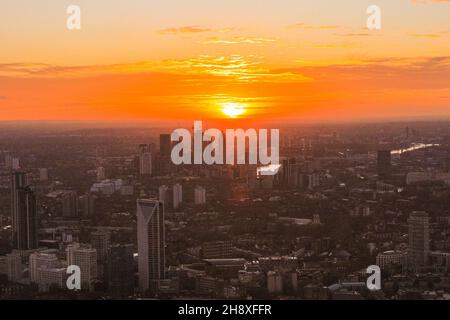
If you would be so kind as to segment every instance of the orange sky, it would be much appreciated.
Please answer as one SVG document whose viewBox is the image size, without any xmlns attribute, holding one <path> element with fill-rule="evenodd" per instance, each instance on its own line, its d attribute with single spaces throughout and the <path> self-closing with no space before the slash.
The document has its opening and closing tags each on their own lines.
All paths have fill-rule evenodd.
<svg viewBox="0 0 450 320">
<path fill-rule="evenodd" d="M 240 117 L 252 119 L 281 119 L 307 121 L 373 120 L 388 119 L 440 119 L 450 117 L 450 1 L 378 0 L 382 9 L 383 27 L 378 32 L 365 29 L 367 1 L 296 1 L 252 0 L 244 4 L 240 1 L 217 2 L 213 5 L 205 0 L 171 0 L 158 5 L 138 0 L 129 5 L 119 1 L 78 1 L 82 10 L 82 30 L 68 31 L 65 27 L 65 7 L 71 2 L 44 0 L 37 5 L 34 1 L 19 0 L 0 4 L 0 38 L 3 44 L 0 54 L 0 120 L 108 120 L 210 119 L 227 117 L 222 111 L 224 104 L 246 109 Z"/>
</svg>

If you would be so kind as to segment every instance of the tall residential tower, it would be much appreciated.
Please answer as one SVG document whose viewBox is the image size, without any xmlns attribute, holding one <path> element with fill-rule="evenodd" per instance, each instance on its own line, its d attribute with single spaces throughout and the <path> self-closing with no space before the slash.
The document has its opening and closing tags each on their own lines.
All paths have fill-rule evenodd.
<svg viewBox="0 0 450 320">
<path fill-rule="evenodd" d="M 24 172 L 14 172 L 11 177 L 11 210 L 13 226 L 13 245 L 15 249 L 24 250 L 34 249 L 38 247 L 38 230 L 36 200 L 34 193 L 27 185 L 26 176 Z"/>
<path fill-rule="evenodd" d="M 139 287 L 143 293 L 149 290 L 154 292 L 158 289 L 160 281 L 165 278 L 165 240 L 164 217 L 164 206 L 163 202 L 155 199 L 137 199 L 137 229 L 138 257 Z"/>
</svg>

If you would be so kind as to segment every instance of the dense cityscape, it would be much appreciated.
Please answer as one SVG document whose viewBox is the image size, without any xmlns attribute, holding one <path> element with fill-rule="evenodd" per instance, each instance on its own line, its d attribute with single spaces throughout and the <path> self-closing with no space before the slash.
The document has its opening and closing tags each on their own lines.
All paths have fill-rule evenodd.
<svg viewBox="0 0 450 320">
<path fill-rule="evenodd" d="M 319 125 L 288 125 L 280 129 L 280 169 L 275 176 L 260 175 L 256 165 L 173 165 L 171 158 L 171 127 L 124 127 L 25 123 L 2 126 L 0 134 L 0 299 L 260 299 L 341 300 L 405 299 L 450 300 L 450 126 L 448 122 L 412 122 L 406 123 Z M 372 264 L 381 268 L 381 290 L 368 290 L 366 268 Z M 82 286 L 74 291 L 68 287 L 69 266 L 79 266 Z"/>
</svg>

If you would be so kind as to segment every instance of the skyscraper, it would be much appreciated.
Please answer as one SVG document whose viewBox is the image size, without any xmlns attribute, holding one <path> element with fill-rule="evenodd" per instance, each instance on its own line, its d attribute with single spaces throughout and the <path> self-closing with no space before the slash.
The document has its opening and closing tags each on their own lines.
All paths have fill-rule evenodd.
<svg viewBox="0 0 450 320">
<path fill-rule="evenodd" d="M 97 253 L 97 262 L 102 263 L 106 262 L 110 240 L 110 234 L 107 232 L 102 232 L 98 231 L 96 232 L 92 232 L 90 236 L 91 240 L 91 244 L 92 248 L 96 249 Z"/>
<path fill-rule="evenodd" d="M 152 174 L 152 155 L 150 151 L 150 147 L 149 146 L 145 144 L 141 144 L 139 147 L 140 151 L 139 158 L 139 172 L 141 176 L 150 175 Z"/>
<path fill-rule="evenodd" d="M 385 178 L 389 176 L 391 172 L 391 150 L 379 150 L 377 153 L 377 166 L 378 176 L 381 178 Z"/>
<path fill-rule="evenodd" d="M 417 270 L 421 267 L 426 266 L 428 262 L 429 252 L 429 218 L 426 212 L 419 211 L 415 211 L 410 214 L 408 221 L 409 233 L 408 262 L 412 270 Z"/>
<path fill-rule="evenodd" d="M 108 252 L 110 241 L 110 233 L 103 231 L 98 231 L 90 233 L 90 239 L 91 247 L 95 249 L 97 254 L 97 279 L 101 279 L 105 284 L 105 278 L 107 270 L 106 271 L 107 265 Z"/>
<path fill-rule="evenodd" d="M 19 205 L 18 200 L 18 193 L 19 189 L 25 187 L 27 184 L 27 178 L 25 173 L 21 172 L 14 172 L 11 176 L 10 186 L 11 198 L 11 215 L 13 226 L 13 236 L 15 236 L 18 223 L 17 221 Z"/>
<path fill-rule="evenodd" d="M 177 183 L 173 187 L 173 207 L 174 209 L 178 209 L 182 202 L 182 185 Z"/>
<path fill-rule="evenodd" d="M 11 177 L 11 206 L 13 225 L 13 247 L 19 250 L 23 250 L 34 249 L 38 247 L 37 226 L 37 220 L 36 199 L 34 193 L 27 185 L 25 172 L 14 172 Z"/>
<path fill-rule="evenodd" d="M 162 201 L 151 199 L 137 199 L 137 228 L 138 258 L 139 286 L 142 292 L 158 290 L 159 281 L 165 279 L 165 240 L 164 217 L 164 206 Z"/>
</svg>

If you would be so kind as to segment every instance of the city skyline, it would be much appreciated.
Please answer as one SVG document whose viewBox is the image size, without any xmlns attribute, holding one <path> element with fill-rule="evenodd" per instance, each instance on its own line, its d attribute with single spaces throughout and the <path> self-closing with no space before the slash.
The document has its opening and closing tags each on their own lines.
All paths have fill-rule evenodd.
<svg viewBox="0 0 450 320">
<path fill-rule="evenodd" d="M 305 128 L 293 127 L 286 129 L 280 140 L 280 170 L 273 176 L 258 175 L 255 164 L 238 165 L 172 164 L 167 156 L 172 146 L 166 129 L 118 128 L 54 128 L 36 129 L 24 136 L 19 128 L 3 128 L 0 135 L 0 189 L 0 218 L 0 299 L 231 299 L 320 300 L 449 299 L 450 247 L 448 243 L 450 167 L 448 122 L 425 123 L 322 126 Z M 376 282 L 370 283 L 369 270 L 375 270 Z"/>
</svg>

